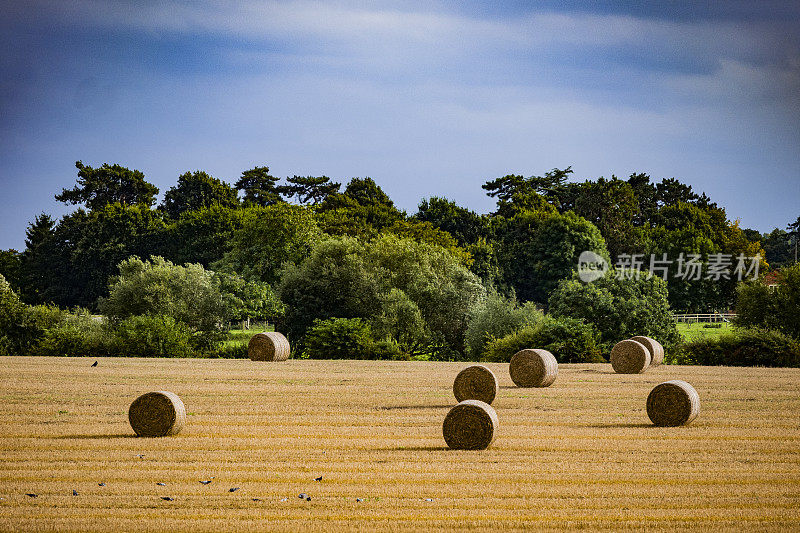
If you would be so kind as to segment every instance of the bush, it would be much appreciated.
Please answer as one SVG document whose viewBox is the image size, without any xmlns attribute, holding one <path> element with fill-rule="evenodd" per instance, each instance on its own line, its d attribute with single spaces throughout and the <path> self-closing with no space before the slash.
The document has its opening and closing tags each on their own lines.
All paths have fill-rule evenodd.
<svg viewBox="0 0 800 533">
<path fill-rule="evenodd" d="M 687 364 L 741 366 L 800 367 L 800 342 L 780 332 L 760 329 L 741 329 L 712 338 L 699 339 L 685 344 L 667 361 L 672 364 Z"/>
<path fill-rule="evenodd" d="M 760 282 L 742 283 L 737 288 L 737 296 L 736 309 L 737 315 L 736 324 L 745 327 L 766 328 L 780 331 L 796 339 L 800 339 L 800 263 L 780 270 L 780 281 L 775 289 L 771 291 Z"/>
<path fill-rule="evenodd" d="M 192 337 L 192 332 L 188 326 L 170 316 L 158 315 L 138 315 L 129 317 L 115 324 L 113 329 L 114 337 L 109 355 L 143 357 L 188 357 L 194 354 L 190 341 Z"/>
<path fill-rule="evenodd" d="M 370 325 L 365 321 L 359 318 L 332 318 L 325 320 L 316 319 L 312 327 L 308 330 L 305 340 L 303 357 L 314 359 L 372 359 L 375 351 L 375 343 Z"/>
<path fill-rule="evenodd" d="M 489 341 L 495 338 L 501 338 L 524 327 L 534 325 L 543 318 L 543 314 L 532 301 L 520 306 L 513 298 L 506 298 L 499 294 L 493 293 L 473 309 L 468 324 L 465 337 L 468 355 L 474 360 L 478 360 L 482 356 Z"/>
<path fill-rule="evenodd" d="M 598 334 L 592 326 L 576 319 L 547 316 L 534 325 L 524 327 L 519 330 L 499 339 L 495 339 L 489 342 L 484 353 L 483 361 L 494 362 L 509 362 L 514 354 L 522 349 L 531 348 L 545 349 L 553 353 L 559 363 L 604 362 L 597 341 Z"/>
<path fill-rule="evenodd" d="M 680 342 L 680 336 L 671 315 L 667 298 L 667 286 L 665 281 L 658 277 L 644 274 L 638 279 L 617 279 L 617 272 L 612 269 L 605 276 L 590 283 L 585 283 L 576 278 L 561 281 L 549 299 L 549 312 L 555 316 L 578 318 L 594 326 L 600 335 L 601 349 L 604 353 L 609 352 L 615 343 L 633 336 L 644 335 L 654 338 L 662 344 L 670 347 Z"/>
<path fill-rule="evenodd" d="M 95 320 L 86 312 L 79 312 L 73 315 L 67 315 L 63 320 L 47 329 L 43 334 L 38 343 L 32 350 L 32 354 L 46 356 L 108 356 L 112 348 L 113 340 L 113 333 L 103 322 Z"/>
</svg>

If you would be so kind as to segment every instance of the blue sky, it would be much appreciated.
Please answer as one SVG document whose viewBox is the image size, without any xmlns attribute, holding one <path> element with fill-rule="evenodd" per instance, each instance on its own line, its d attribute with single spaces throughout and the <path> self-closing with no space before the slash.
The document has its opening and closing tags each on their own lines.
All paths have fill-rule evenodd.
<svg viewBox="0 0 800 533">
<path fill-rule="evenodd" d="M 711 196 L 744 226 L 766 231 L 785 225 L 800 215 L 800 2 L 712 2 L 702 7 L 693 2 L 212 2 L 0 1 L 0 248 L 23 248 L 25 227 L 40 211 L 58 216 L 73 209 L 56 202 L 52 196 L 76 182 L 76 159 L 95 167 L 107 161 L 142 170 L 164 193 L 184 171 L 201 169 L 232 184 L 243 170 L 266 164 L 276 176 L 324 174 L 343 182 L 355 176 L 374 178 L 401 207 L 413 213 L 422 197 L 445 196 L 482 213 L 494 205 L 479 186 L 486 181 L 509 173 L 535 175 L 571 165 L 576 180 L 646 171 L 655 179 L 676 177 Z"/>
</svg>

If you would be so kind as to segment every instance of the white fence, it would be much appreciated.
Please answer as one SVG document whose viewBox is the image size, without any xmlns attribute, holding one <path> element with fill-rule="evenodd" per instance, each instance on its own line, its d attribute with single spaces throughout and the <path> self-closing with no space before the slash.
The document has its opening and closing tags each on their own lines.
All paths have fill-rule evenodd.
<svg viewBox="0 0 800 533">
<path fill-rule="evenodd" d="M 703 314 L 673 314 L 672 316 L 676 323 L 719 323 L 723 322 L 725 323 L 729 322 L 737 316 L 735 313 L 707 313 Z"/>
</svg>

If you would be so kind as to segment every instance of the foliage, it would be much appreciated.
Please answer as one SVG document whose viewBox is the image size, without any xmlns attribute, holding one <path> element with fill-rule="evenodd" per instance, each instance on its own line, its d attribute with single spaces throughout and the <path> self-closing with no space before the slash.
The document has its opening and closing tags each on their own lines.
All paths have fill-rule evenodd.
<svg viewBox="0 0 800 533">
<path fill-rule="evenodd" d="M 210 207 L 184 213 L 179 219 L 168 226 L 162 238 L 163 244 L 161 248 L 163 255 L 174 262 L 180 264 L 189 262 L 202 264 L 206 269 L 213 263 L 219 260 L 231 249 L 233 236 L 242 225 L 242 217 L 246 210 L 232 208 L 219 205 L 215 205 Z"/>
<path fill-rule="evenodd" d="M 161 207 L 170 218 L 177 219 L 184 213 L 210 207 L 217 206 L 232 208 L 238 206 L 239 202 L 237 192 L 234 188 L 222 181 L 213 177 L 202 171 L 187 172 L 179 176 L 177 186 L 170 188 L 166 193 Z"/>
<path fill-rule="evenodd" d="M 225 301 L 228 309 L 228 315 L 231 320 L 239 320 L 254 319 L 274 322 L 283 316 L 285 309 L 283 304 L 279 299 L 269 284 L 256 280 L 248 280 L 236 274 L 218 271 L 213 273 L 214 278 Z"/>
<path fill-rule="evenodd" d="M 553 212 L 556 208 L 561 207 L 561 193 L 565 188 L 568 175 L 572 173 L 571 166 L 563 170 L 554 169 L 547 173 L 543 177 L 537 176 L 526 178 L 520 175 L 508 175 L 486 182 L 482 187 L 490 197 L 497 198 L 497 210 L 494 215 L 510 218 L 521 212 L 532 211 Z"/>
<path fill-rule="evenodd" d="M 667 299 L 667 285 L 660 277 L 643 274 L 637 279 L 620 279 L 619 272 L 611 268 L 602 278 L 586 284 L 575 277 L 562 281 L 551 295 L 549 301 L 549 311 L 553 316 L 578 318 L 594 326 L 599 333 L 604 352 L 610 351 L 613 344 L 627 338 L 638 335 L 651 336 L 666 346 L 677 343 L 680 337 L 671 316 Z"/>
<path fill-rule="evenodd" d="M 31 355 L 50 356 L 103 356 L 114 355 L 114 334 L 103 321 L 94 320 L 87 311 L 78 311 L 73 314 L 67 315 L 61 320 L 45 330 L 35 346 L 30 351 Z"/>
<path fill-rule="evenodd" d="M 554 355 L 559 363 L 598 362 L 603 362 L 597 339 L 598 335 L 594 328 L 580 320 L 562 317 L 545 316 L 543 319 L 532 325 L 528 325 L 501 338 L 492 340 L 487 344 L 483 357 L 483 361 L 496 362 L 509 362 L 515 353 L 523 349 L 536 348 L 548 350 Z"/>
<path fill-rule="evenodd" d="M 109 287 L 109 296 L 100 302 L 100 310 L 113 321 L 118 322 L 130 317 L 143 315 L 167 317 L 186 326 L 192 333 L 192 345 L 199 350 L 205 350 L 215 345 L 221 338 L 221 325 L 227 321 L 231 311 L 221 293 L 218 283 L 211 272 L 196 264 L 178 266 L 157 256 L 145 261 L 133 256 L 119 264 L 119 275 L 113 279 Z M 144 327 L 146 321 L 134 324 L 136 331 Z M 165 323 L 164 318 L 153 322 L 155 327 Z"/>
<path fill-rule="evenodd" d="M 21 277 L 23 273 L 21 255 L 16 249 L 9 249 L 7 250 L 0 250 L 0 273 L 14 290 L 18 293 L 20 289 L 22 281 Z"/>
<path fill-rule="evenodd" d="M 287 307 L 285 327 L 295 339 L 301 338 L 314 319 L 338 318 L 362 318 L 370 322 L 381 315 L 393 289 L 398 289 L 418 308 L 432 337 L 439 335 L 448 349 L 459 352 L 463 350 L 463 339 L 469 308 L 482 297 L 484 289 L 477 278 L 460 264 L 458 260 L 442 248 L 390 235 L 366 242 L 349 237 L 330 238 L 315 247 L 309 257 L 299 265 L 287 269 L 282 278 L 278 293 Z M 393 293 L 394 303 L 399 305 L 399 293 Z M 415 344 L 425 344 L 428 339 L 420 338 Z M 410 344 L 409 339 L 404 339 L 403 344 Z"/>
<path fill-rule="evenodd" d="M 280 269 L 287 263 L 298 263 L 308 256 L 313 246 L 322 236 L 311 209 L 282 203 L 270 206 L 247 208 L 242 216 L 242 225 L 234 232 L 230 249 L 219 263 L 214 265 L 215 269 L 238 273 L 247 278 L 254 278 L 272 284 L 278 281 Z"/>
<path fill-rule="evenodd" d="M 794 263 L 794 252 L 789 233 L 776 227 L 771 233 L 765 234 L 762 241 L 765 254 L 766 261 L 774 270 Z"/>
<path fill-rule="evenodd" d="M 738 288 L 736 309 L 737 315 L 736 324 L 745 327 L 758 327 L 776 330 L 800 340 L 800 263 L 785 268 L 780 271 L 780 278 L 778 284 L 772 290 L 759 282 L 742 283 Z"/>
<path fill-rule="evenodd" d="M 496 232 L 500 245 L 498 249 L 498 260 L 505 282 L 511 286 L 522 301 L 532 300 L 543 304 L 559 281 L 570 276 L 577 266 L 580 253 L 587 250 L 593 251 L 604 257 L 609 257 L 602 236 L 594 225 L 571 212 L 565 214 L 524 211 L 509 219 L 498 220 Z"/>
<path fill-rule="evenodd" d="M 686 364 L 740 366 L 800 367 L 800 341 L 778 331 L 758 329 L 739 329 L 729 333 L 725 333 L 717 337 L 709 337 L 686 343 L 667 360 L 671 363 Z"/>
<path fill-rule="evenodd" d="M 137 315 L 129 316 L 114 324 L 114 332 L 113 343 L 110 350 L 110 355 L 141 357 L 187 357 L 193 355 L 194 351 L 198 346 L 196 340 L 197 336 L 188 325 L 171 316 L 154 314 L 152 315 Z M 201 342 L 199 347 L 206 348 Z"/>
<path fill-rule="evenodd" d="M 528 326 L 533 326 L 543 318 L 542 312 L 531 301 L 521 305 L 513 298 L 507 298 L 493 291 L 487 298 L 476 305 L 471 311 L 465 335 L 465 342 L 468 355 L 474 360 L 478 360 L 483 354 L 487 343 L 494 339 L 501 338 L 515 331 Z"/>
<path fill-rule="evenodd" d="M 433 197 L 422 200 L 418 207 L 418 212 L 413 216 L 417 220 L 430 223 L 441 230 L 450 234 L 457 241 L 460 246 L 465 246 L 476 243 L 481 239 L 485 240 L 490 234 L 488 218 L 477 214 L 445 198 Z"/>
<path fill-rule="evenodd" d="M 78 185 L 71 189 L 63 189 L 61 193 L 55 196 L 56 200 L 69 204 L 83 204 L 90 210 L 103 208 L 106 204 L 115 203 L 128 206 L 140 204 L 147 206 L 152 206 L 159 191 L 157 187 L 144 180 L 144 173 L 137 170 L 132 171 L 117 164 L 112 166 L 107 163 L 96 169 L 77 161 L 75 165 L 78 170 Z"/>
<path fill-rule="evenodd" d="M 314 359 L 371 359 L 375 344 L 369 323 L 361 318 L 330 318 L 325 320 L 315 319 L 313 325 L 306 334 L 304 345 L 303 357 Z"/>
<path fill-rule="evenodd" d="M 322 202 L 330 195 L 338 192 L 341 186 L 341 183 L 331 181 L 329 177 L 325 176 L 316 177 L 308 176 L 298 176 L 296 175 L 291 178 L 287 178 L 287 185 L 279 186 L 278 189 L 283 195 L 289 198 L 296 197 L 299 203 L 304 204 L 318 204 Z"/>
<path fill-rule="evenodd" d="M 624 252 L 631 253 L 636 252 L 636 234 L 633 230 L 633 221 L 638 213 L 638 205 L 633 188 L 628 182 L 620 180 L 612 176 L 611 180 L 600 178 L 595 182 L 587 181 L 581 188 L 581 192 L 576 201 L 574 212 L 594 224 L 600 231 L 604 239 L 610 255 L 614 257 Z"/>
<path fill-rule="evenodd" d="M 420 243 L 426 243 L 444 248 L 461 262 L 465 267 L 470 267 L 473 261 L 472 257 L 468 251 L 458 245 L 458 242 L 448 233 L 435 227 L 434 225 L 428 222 L 422 222 L 411 219 L 397 220 L 391 227 L 385 229 L 383 233 L 389 234 L 393 234 L 401 238 L 408 238 Z"/>
<path fill-rule="evenodd" d="M 259 206 L 264 207 L 276 204 L 284 201 L 276 184 L 279 179 L 269 174 L 269 168 L 265 166 L 263 167 L 258 167 L 242 172 L 241 176 L 235 184 L 235 188 L 240 191 L 244 191 L 244 196 L 243 203 L 247 206 Z"/>
</svg>

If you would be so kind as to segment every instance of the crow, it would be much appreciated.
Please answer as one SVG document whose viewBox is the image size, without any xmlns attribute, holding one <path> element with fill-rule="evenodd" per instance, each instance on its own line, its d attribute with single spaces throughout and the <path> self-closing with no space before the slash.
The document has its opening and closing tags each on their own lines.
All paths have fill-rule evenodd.
<svg viewBox="0 0 800 533">
<path fill-rule="evenodd" d="M 95 367 L 98 366 L 98 361 L 95 361 L 91 366 L 91 367 Z"/>
<path fill-rule="evenodd" d="M 229 493 L 230 491 L 231 493 L 236 491 L 239 490 L 239 487 L 233 487 L 229 489 Z"/>
<path fill-rule="evenodd" d="M 38 494 L 32 493 L 26 493 L 26 496 L 33 498 L 37 498 L 38 496 Z"/>
<path fill-rule="evenodd" d="M 170 497 L 161 497 L 162 500 L 169 501 L 174 501 L 174 499 Z"/>
<path fill-rule="evenodd" d="M 208 485 L 208 484 L 212 483 L 212 480 L 201 480 L 200 483 L 204 485 Z"/>
<path fill-rule="evenodd" d="M 166 486 L 166 484 L 162 482 L 157 482 L 156 485 L 161 486 Z"/>
<path fill-rule="evenodd" d="M 107 485 L 103 482 L 97 484 L 99 485 L 97 486 L 104 487 Z"/>
<path fill-rule="evenodd" d="M 80 494 L 75 490 L 74 491 L 74 488 L 72 492 L 73 496 L 77 496 Z"/>
<path fill-rule="evenodd" d="M 320 476 L 314 479 L 314 480 L 318 482 L 321 482 L 323 478 L 323 476 Z"/>
</svg>

